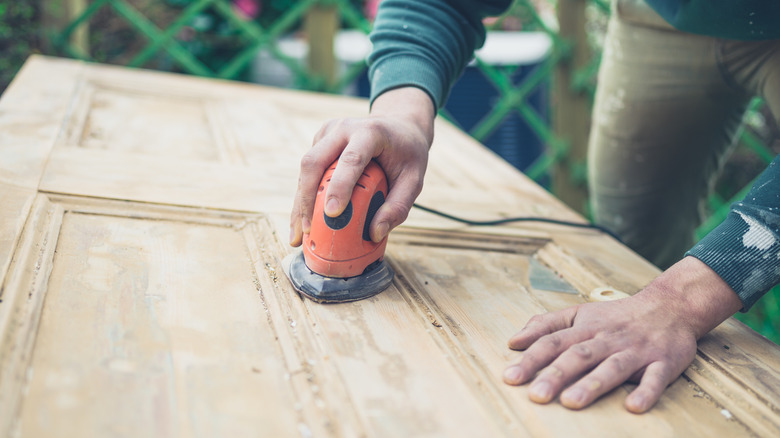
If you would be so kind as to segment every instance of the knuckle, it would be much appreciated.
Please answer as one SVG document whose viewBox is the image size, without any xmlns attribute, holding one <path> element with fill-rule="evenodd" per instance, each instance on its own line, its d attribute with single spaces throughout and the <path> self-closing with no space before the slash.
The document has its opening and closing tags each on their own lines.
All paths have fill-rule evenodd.
<svg viewBox="0 0 780 438">
<path fill-rule="evenodd" d="M 382 144 L 386 144 L 390 142 L 391 135 L 390 131 L 385 123 L 379 120 L 373 119 L 368 119 L 363 127 L 367 130 L 367 135 L 371 138 L 373 138 L 377 141 L 381 142 Z"/>
<path fill-rule="evenodd" d="M 372 133 L 383 134 L 387 131 L 384 123 L 379 120 L 371 118 L 366 119 L 364 124 L 364 128 L 372 132 Z"/>
<path fill-rule="evenodd" d="M 543 323 L 544 319 L 544 315 L 540 314 L 536 314 L 531 317 L 526 325 L 527 326 L 535 325 Z"/>
<path fill-rule="evenodd" d="M 390 219 L 392 223 L 397 224 L 401 223 L 408 217 L 409 211 L 408 207 L 398 202 L 391 202 L 385 204 L 385 213 Z"/>
<path fill-rule="evenodd" d="M 312 151 L 309 151 L 302 156 L 300 164 L 301 169 L 305 171 L 309 171 L 318 168 L 319 164 L 319 161 L 316 154 Z"/>
<path fill-rule="evenodd" d="M 557 351 L 562 347 L 563 341 L 557 333 L 552 333 L 554 334 L 549 334 L 544 336 L 540 338 L 539 342 Z"/>
<path fill-rule="evenodd" d="M 614 372 L 622 374 L 626 371 L 628 366 L 628 362 L 624 356 L 618 355 L 613 355 L 607 359 L 605 365 L 610 368 Z"/>
<path fill-rule="evenodd" d="M 547 379 L 560 380 L 563 376 L 563 371 L 560 369 L 552 365 L 550 365 L 543 370 L 541 374 Z"/>
<path fill-rule="evenodd" d="M 532 370 L 534 374 L 543 367 L 545 363 L 541 357 L 537 356 L 533 350 L 529 349 L 523 355 L 518 365 L 527 370 Z"/>
<path fill-rule="evenodd" d="M 576 344 L 569 348 L 569 351 L 577 357 L 584 360 L 588 360 L 593 357 L 593 353 L 591 349 L 587 346 L 582 344 Z"/>
<path fill-rule="evenodd" d="M 334 118 L 327 120 L 324 125 L 325 131 L 329 132 L 335 130 L 339 129 L 344 123 L 344 119 L 338 118 Z"/>
<path fill-rule="evenodd" d="M 589 377 L 583 381 L 583 385 L 585 390 L 589 392 L 593 392 L 600 393 L 604 387 L 604 383 L 599 379 L 595 377 Z"/>
<path fill-rule="evenodd" d="M 414 188 L 415 197 L 419 195 L 422 191 L 424 179 L 423 175 L 418 174 L 413 172 L 412 174 L 408 175 L 407 179 L 410 186 Z"/>
<path fill-rule="evenodd" d="M 340 162 L 345 164 L 351 166 L 357 167 L 363 164 L 362 155 L 358 151 L 352 150 L 344 150 L 339 160 Z"/>
</svg>

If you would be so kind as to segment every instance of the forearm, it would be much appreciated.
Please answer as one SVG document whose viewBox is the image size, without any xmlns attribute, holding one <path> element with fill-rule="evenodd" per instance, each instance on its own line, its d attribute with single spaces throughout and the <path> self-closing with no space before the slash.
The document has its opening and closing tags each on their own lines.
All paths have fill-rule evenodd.
<svg viewBox="0 0 780 438">
<path fill-rule="evenodd" d="M 726 220 L 701 240 L 688 254 L 701 260 L 716 272 L 732 288 L 742 301 L 743 310 L 747 310 L 772 287 L 780 282 L 780 157 L 777 157 L 757 180 L 743 201 L 734 204 Z"/>
</svg>

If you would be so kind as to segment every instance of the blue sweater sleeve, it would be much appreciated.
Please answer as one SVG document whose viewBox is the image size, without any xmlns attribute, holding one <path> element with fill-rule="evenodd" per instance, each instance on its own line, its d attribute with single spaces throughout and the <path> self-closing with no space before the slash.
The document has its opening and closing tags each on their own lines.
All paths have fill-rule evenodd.
<svg viewBox="0 0 780 438">
<path fill-rule="evenodd" d="M 485 39 L 485 29 L 482 23 L 483 17 L 500 14 L 511 4 L 511 0 L 384 0 L 380 5 L 370 38 L 373 44 L 373 50 L 368 59 L 371 85 L 371 101 L 386 91 L 405 86 L 415 86 L 427 92 L 438 109 L 445 103 L 451 87 L 461 74 L 477 48 L 481 47 Z"/>
<path fill-rule="evenodd" d="M 780 284 L 780 156 L 778 156 L 758 178 L 743 201 L 734 203 L 726 220 L 707 235 L 686 254 L 701 260 L 715 271 L 737 293 L 743 304 L 742 311 L 746 311 L 762 296 L 775 285 Z"/>
</svg>

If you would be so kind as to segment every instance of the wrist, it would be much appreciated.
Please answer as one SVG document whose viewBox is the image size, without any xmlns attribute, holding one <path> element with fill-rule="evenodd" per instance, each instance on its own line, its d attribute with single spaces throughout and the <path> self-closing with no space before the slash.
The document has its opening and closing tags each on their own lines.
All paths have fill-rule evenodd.
<svg viewBox="0 0 780 438">
<path fill-rule="evenodd" d="M 672 266 L 655 279 L 649 285 L 636 295 L 637 298 L 650 301 L 663 307 L 687 326 L 697 340 L 738 311 L 742 306 L 740 299 L 727 283 L 722 279 L 708 266 L 694 257 L 688 256 Z"/>
<path fill-rule="evenodd" d="M 389 117 L 403 120 L 414 125 L 426 138 L 428 145 L 432 144 L 435 113 L 434 104 L 430 97 L 426 92 L 419 88 L 410 86 L 390 90 L 378 96 L 373 102 L 371 106 L 370 117 Z"/>
</svg>

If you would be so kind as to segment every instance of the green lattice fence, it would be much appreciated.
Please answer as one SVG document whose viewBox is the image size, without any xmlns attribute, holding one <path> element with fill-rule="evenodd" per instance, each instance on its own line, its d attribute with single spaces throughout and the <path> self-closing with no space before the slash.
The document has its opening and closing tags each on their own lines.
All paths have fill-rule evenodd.
<svg viewBox="0 0 780 438">
<path fill-rule="evenodd" d="M 56 53 L 85 60 L 181 72 L 208 77 L 245 80 L 254 58 L 262 51 L 286 66 L 293 87 L 339 93 L 366 70 L 364 62 L 354 62 L 337 74 L 332 59 L 334 32 L 339 28 L 355 29 L 368 34 L 372 25 L 364 13 L 362 0 L 265 0 L 259 16 L 236 7 L 236 0 L 42 0 L 47 21 L 46 36 Z M 584 158 L 587 138 L 587 114 L 596 84 L 600 42 L 610 8 L 607 0 L 518 0 L 509 12 L 491 24 L 492 28 L 518 28 L 546 33 L 553 45 L 544 60 L 519 83 L 512 83 L 516 67 L 497 67 L 477 59 L 477 66 L 500 92 L 500 98 L 468 133 L 483 141 L 511 114 L 518 114 L 546 146 L 544 154 L 524 171 L 535 180 L 553 172 L 552 192 L 575 208 L 586 211 Z M 700 237 L 723 220 L 731 203 L 744 196 L 752 180 L 776 154 L 767 144 L 772 138 L 764 105 L 758 100 L 751 105 L 735 156 L 739 164 L 709 199 L 711 215 L 698 231 Z M 776 289 L 749 313 L 740 318 L 776 341 L 780 341 L 780 323 L 771 319 L 780 316 L 780 290 Z M 280 41 L 292 34 L 308 32 L 311 57 L 308 65 L 280 50 Z M 552 86 L 556 103 L 551 122 L 528 102 L 529 95 L 539 86 Z"/>
</svg>

